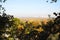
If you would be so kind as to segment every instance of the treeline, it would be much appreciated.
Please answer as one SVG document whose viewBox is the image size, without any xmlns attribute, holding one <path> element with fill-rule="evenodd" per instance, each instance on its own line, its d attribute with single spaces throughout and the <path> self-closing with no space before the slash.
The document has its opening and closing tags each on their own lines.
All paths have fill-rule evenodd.
<svg viewBox="0 0 60 40">
<path fill-rule="evenodd" d="M 29 21 L 24 22 L 20 21 L 20 19 L 13 17 L 15 16 L 5 14 L 4 12 L 1 16 L 0 14 L 0 40 L 60 40 L 60 12 L 59 14 L 53 13 L 53 14 L 57 17 L 53 19 L 48 21 L 45 25 L 44 22 L 40 22 L 42 23 L 36 26 L 33 25 L 32 22 L 27 22 Z M 41 30 L 40 31 L 36 30 L 40 28 Z M 37 21 L 36 20 L 36 22 L 37 22 Z"/>
</svg>

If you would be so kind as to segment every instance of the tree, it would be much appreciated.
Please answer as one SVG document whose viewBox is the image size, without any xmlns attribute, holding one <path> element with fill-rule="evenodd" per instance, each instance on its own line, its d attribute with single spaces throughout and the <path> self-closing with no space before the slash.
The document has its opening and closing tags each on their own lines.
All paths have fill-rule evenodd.
<svg viewBox="0 0 60 40">
<path fill-rule="evenodd" d="M 54 3 L 55 2 L 56 4 L 57 0 L 51 0 L 50 4 L 51 3 Z M 48 2 L 50 0 L 45 1 Z"/>
<path fill-rule="evenodd" d="M 0 40 L 7 40 L 9 36 L 10 37 L 13 37 L 13 39 L 17 32 L 17 27 L 20 21 L 18 22 L 17 23 L 18 19 L 16 19 L 11 15 L 7 15 L 5 12 L 5 10 L 3 6 L 2 8 L 2 4 L 0 4 L 0 14 L 3 14 L 1 15 L 0 16 Z M 5 2 L 6 0 L 0 0 L 1 3 L 6 3 Z M 3 11 L 2 12 L 2 10 L 3 10 Z M 6 37 L 6 35 L 7 35 L 7 36 Z"/>
</svg>

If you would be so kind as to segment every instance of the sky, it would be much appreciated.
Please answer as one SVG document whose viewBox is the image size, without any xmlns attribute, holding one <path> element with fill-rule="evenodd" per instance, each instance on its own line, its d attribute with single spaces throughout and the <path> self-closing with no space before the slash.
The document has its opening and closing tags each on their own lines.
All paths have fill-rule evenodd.
<svg viewBox="0 0 60 40">
<path fill-rule="evenodd" d="M 57 1 L 57 3 L 50 3 L 50 0 L 47 4 L 46 0 L 8 0 L 2 5 L 5 7 L 6 11 L 7 14 L 14 15 L 16 17 L 48 17 L 48 13 L 49 14 L 52 16 L 53 16 L 53 12 L 60 12 L 60 0 Z"/>
</svg>

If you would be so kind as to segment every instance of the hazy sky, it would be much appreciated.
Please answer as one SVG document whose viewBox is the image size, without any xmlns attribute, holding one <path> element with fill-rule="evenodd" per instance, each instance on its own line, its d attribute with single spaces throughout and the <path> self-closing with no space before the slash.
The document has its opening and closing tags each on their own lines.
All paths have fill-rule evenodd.
<svg viewBox="0 0 60 40">
<path fill-rule="evenodd" d="M 48 15 L 49 14 L 53 16 L 52 13 L 55 12 L 59 12 L 60 10 L 60 0 L 57 1 L 57 3 L 52 3 L 48 2 L 47 4 L 46 0 L 7 0 L 5 4 L 3 4 L 5 7 L 7 15 L 8 14 L 15 15 L 13 16 L 20 17 L 47 17 Z"/>
</svg>

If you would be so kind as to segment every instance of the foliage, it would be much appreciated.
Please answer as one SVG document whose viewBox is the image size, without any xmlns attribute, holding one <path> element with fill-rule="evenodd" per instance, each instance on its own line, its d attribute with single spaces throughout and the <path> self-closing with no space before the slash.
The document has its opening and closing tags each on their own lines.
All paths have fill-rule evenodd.
<svg viewBox="0 0 60 40">
<path fill-rule="evenodd" d="M 60 15 L 58 16 L 53 20 L 49 20 L 46 25 L 45 23 L 44 25 L 44 22 L 41 22 L 42 25 L 39 25 L 35 27 L 32 23 L 33 22 L 30 22 L 26 21 L 25 23 L 21 21 L 19 20 L 21 19 L 15 18 L 13 16 L 5 14 L 6 15 L 3 14 L 1 15 L 0 16 L 0 37 L 1 35 L 0 39 L 2 40 L 6 39 L 7 40 L 13 39 L 12 40 L 18 39 L 17 38 L 21 40 L 28 40 L 26 39 L 31 40 L 40 40 L 38 39 L 42 40 L 43 37 L 43 40 L 47 40 L 47 39 L 50 35 L 51 33 L 52 35 L 60 32 L 60 28 L 59 30 L 60 26 L 59 28 L 60 24 L 60 21 L 59 23 L 60 17 Z M 43 31 L 40 31 L 40 32 L 36 29 L 40 29 L 38 28 L 43 28 Z M 18 26 L 20 26 L 24 27 L 22 28 Z M 55 13 L 54 12 L 54 14 L 55 14 Z M 58 15 L 58 14 L 57 13 L 57 15 Z M 20 31 L 20 29 L 21 29 L 21 30 Z M 7 35 L 7 36 L 6 37 L 6 35 Z"/>
<path fill-rule="evenodd" d="M 51 0 L 50 4 L 51 3 L 54 3 L 55 1 L 55 3 L 59 0 Z M 48 2 L 49 2 L 49 0 L 45 1 Z"/>
<path fill-rule="evenodd" d="M 55 35 L 58 33 L 59 34 L 57 35 L 59 40 L 60 36 L 60 13 L 58 14 L 54 12 L 53 14 L 57 17 L 55 18 L 51 20 L 50 14 L 49 16 L 48 14 L 49 18 L 49 21 L 45 24 L 42 20 L 41 25 L 39 23 L 35 22 L 34 23 L 32 22 L 27 21 L 25 22 L 21 22 L 19 18 L 15 18 L 11 15 L 7 15 L 5 12 L 4 6 L 3 8 L 1 4 L 0 6 L 0 14 L 3 14 L 1 15 L 0 16 L 0 40 L 18 40 L 16 39 L 21 40 L 46 40 L 51 39 L 52 40 L 52 39 L 54 36 Z M 4 3 L 6 0 L 0 0 L 0 2 Z M 53 2 L 57 2 L 57 0 L 52 0 L 51 4 Z M 38 31 L 39 27 L 40 29 L 40 30 L 44 29 L 42 30 L 44 31 Z M 37 26 L 33 26 L 37 24 L 38 24 Z M 52 33 L 52 37 L 50 37 L 51 35 Z M 3 11 L 4 12 L 1 11 L 2 9 Z M 47 2 L 48 2 L 48 1 L 47 0 Z M 59 16 L 57 16 L 57 15 L 58 15 Z"/>
</svg>

